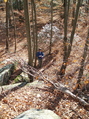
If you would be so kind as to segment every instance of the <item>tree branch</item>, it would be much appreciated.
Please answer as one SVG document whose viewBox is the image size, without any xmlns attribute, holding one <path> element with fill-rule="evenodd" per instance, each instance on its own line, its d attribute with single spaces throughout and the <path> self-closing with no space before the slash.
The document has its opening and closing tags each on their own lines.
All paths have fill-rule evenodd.
<svg viewBox="0 0 89 119">
<path fill-rule="evenodd" d="M 54 83 L 53 81 L 49 80 L 50 78 L 46 75 L 45 75 L 40 71 L 39 71 L 36 69 L 32 67 L 27 64 L 22 60 L 20 60 L 20 65 L 19 65 L 22 71 L 28 74 L 29 75 L 33 76 L 34 78 L 38 77 L 38 79 L 41 79 L 52 84 L 53 86 L 61 92 L 71 97 L 76 101 L 80 103 L 82 106 L 87 107 L 89 108 L 89 103 L 88 103 L 84 100 L 74 94 L 66 87 L 58 82 Z"/>
</svg>

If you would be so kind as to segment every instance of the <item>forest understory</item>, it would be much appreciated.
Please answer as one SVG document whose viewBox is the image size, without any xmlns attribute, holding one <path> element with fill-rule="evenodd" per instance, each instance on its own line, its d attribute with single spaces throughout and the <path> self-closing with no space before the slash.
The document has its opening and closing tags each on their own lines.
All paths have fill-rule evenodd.
<svg viewBox="0 0 89 119">
<path fill-rule="evenodd" d="M 89 103 L 89 54 L 88 52 L 87 55 L 85 62 L 83 73 L 83 75 L 81 79 L 81 82 L 78 89 L 76 88 L 78 87 L 77 83 L 78 79 L 79 71 L 81 64 L 82 57 L 84 50 L 85 43 L 87 36 L 87 26 L 89 26 L 89 21 L 86 26 L 86 19 L 87 15 L 85 14 L 80 15 L 78 21 L 75 35 L 74 36 L 74 40 L 71 53 L 69 58 L 68 59 L 67 66 L 65 74 L 63 78 L 61 78 L 59 74 L 63 61 L 64 50 L 63 43 L 64 30 L 62 29 L 64 28 L 63 23 L 64 23 L 63 19 L 59 13 L 62 14 L 63 10 L 62 12 L 61 6 L 59 11 L 57 7 L 57 9 L 54 13 L 53 22 L 53 26 L 58 29 L 58 34 L 56 34 L 56 30 L 54 30 L 54 36 L 52 46 L 52 52 L 49 56 L 49 37 L 48 39 L 44 36 L 42 36 L 42 40 L 41 42 L 41 37 L 39 37 L 39 45 L 37 46 L 41 47 L 45 55 L 43 61 L 43 65 L 41 69 L 35 68 L 39 71 L 43 71 L 42 72 L 43 75 L 47 75 L 49 80 L 53 82 L 58 82 L 63 85 L 67 88 L 73 93 L 77 96 Z M 0 95 L 4 95 L 3 98 L 0 98 L 0 119 L 12 119 L 21 113 L 27 110 L 32 108 L 41 109 L 48 109 L 52 110 L 57 114 L 63 119 L 89 119 L 89 104 L 88 107 L 84 107 L 84 105 L 82 105 L 77 101 L 71 97 L 65 94 L 60 91 L 49 82 L 45 82 L 45 81 L 39 78 L 35 78 L 34 81 L 38 81 L 39 83 L 37 88 L 37 86 L 33 86 L 27 85 L 23 87 L 18 89 L 14 89 L 13 91 L 9 91 L 6 93 L 5 91 L 1 92 L 0 91 Z M 5 24 L 5 11 L 0 10 L 0 63 L 0 68 L 10 63 L 15 60 L 22 60 L 25 62 L 29 61 L 28 60 L 27 41 L 24 21 L 19 21 L 18 16 L 24 13 L 21 10 L 19 14 L 19 12 L 15 11 L 16 15 L 16 35 L 17 45 L 16 52 L 14 52 L 15 46 L 15 39 L 13 38 L 14 34 L 13 35 L 14 30 L 12 26 L 9 30 L 9 51 L 7 52 L 5 48 L 6 33 Z M 37 14 L 38 16 L 37 22 L 39 31 L 38 32 L 39 36 L 44 34 L 43 29 L 47 26 L 48 29 L 49 27 L 50 21 L 50 17 L 46 16 L 50 14 L 45 12 L 44 13 L 43 15 L 42 11 Z M 70 38 L 71 25 L 69 21 L 68 35 Z M 88 47 L 88 51 L 89 53 L 89 48 Z M 82 10 L 83 12 L 83 7 Z"/>
</svg>

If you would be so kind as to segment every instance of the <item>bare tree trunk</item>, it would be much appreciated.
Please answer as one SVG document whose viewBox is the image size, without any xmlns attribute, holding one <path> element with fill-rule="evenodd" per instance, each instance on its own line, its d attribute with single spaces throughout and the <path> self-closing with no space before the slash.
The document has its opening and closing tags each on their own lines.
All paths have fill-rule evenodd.
<svg viewBox="0 0 89 119">
<path fill-rule="evenodd" d="M 64 61 L 63 61 L 62 67 L 61 66 L 60 75 L 61 75 L 61 79 L 64 75 L 65 74 L 65 71 L 67 66 L 68 58 L 69 58 L 71 52 L 71 49 L 72 49 L 73 38 L 74 38 L 75 30 L 76 29 L 77 19 L 78 19 L 79 9 L 81 4 L 81 0 L 78 0 L 78 3 L 77 3 L 77 8 L 76 8 L 75 19 L 73 23 L 73 28 L 71 33 L 71 37 L 70 37 L 70 43 L 68 47 L 68 51 L 67 48 L 66 48 L 67 46 L 65 47 L 66 49 L 64 50 L 65 52 L 64 55 L 66 55 L 66 56 L 64 56 Z M 68 40 L 65 37 L 66 41 Z M 65 30 L 66 33 L 67 31 Z M 67 52 L 67 53 L 66 53 Z"/>
<path fill-rule="evenodd" d="M 30 24 L 29 20 L 30 22 L 29 18 L 28 5 L 28 0 L 23 0 L 24 4 L 24 15 L 25 19 L 26 31 L 27 36 L 28 50 L 28 64 L 32 66 L 33 62 L 32 64 L 32 53 L 31 46 L 31 42 L 30 29 Z"/>
<path fill-rule="evenodd" d="M 81 63 L 81 66 L 79 72 L 77 84 L 78 84 L 78 88 L 79 88 L 79 84 L 80 84 L 83 73 L 85 60 L 87 55 L 87 52 L 89 44 L 89 27 L 88 30 L 88 34 L 86 39 L 85 48 L 84 46 L 84 51 Z"/>
<path fill-rule="evenodd" d="M 10 50 L 9 49 L 9 4 L 7 0 L 6 5 L 6 51 Z"/>
<path fill-rule="evenodd" d="M 34 14 L 35 25 L 34 29 L 35 27 L 34 32 L 35 32 L 34 35 L 35 35 L 34 40 L 35 41 L 34 44 L 35 47 L 34 48 L 35 61 L 34 65 L 36 68 L 36 61 L 37 59 L 36 54 L 38 47 L 38 42 L 37 29 L 37 20 L 36 7 L 34 0 L 31 0 L 33 6 Z"/>
<path fill-rule="evenodd" d="M 72 27 L 73 25 L 75 14 L 75 12 L 76 0 L 73 0 L 73 7 L 72 18 Z"/>
<path fill-rule="evenodd" d="M 32 53 L 32 45 L 31 37 L 30 33 L 31 35 L 30 28 L 30 24 L 29 20 L 30 22 L 29 18 L 28 5 L 28 0 L 23 0 L 24 4 L 24 14 L 25 18 L 26 32 L 27 36 L 28 50 L 28 64 L 31 66 L 33 66 Z M 33 82 L 33 77 L 31 76 L 29 76 L 30 80 L 30 82 Z"/>
<path fill-rule="evenodd" d="M 68 14 L 69 14 L 70 2 L 72 0 L 68 0 Z"/>
<path fill-rule="evenodd" d="M 16 24 L 14 15 L 13 11 L 12 2 L 13 1 L 9 0 L 10 2 L 10 6 L 12 14 L 14 26 L 14 33 L 15 45 L 15 51 L 14 51 L 15 53 L 17 48 L 17 44 L 16 33 Z"/>
<path fill-rule="evenodd" d="M 75 19 L 73 24 L 73 28 L 71 34 L 70 40 L 70 44 L 68 50 L 68 58 L 70 56 L 72 45 L 75 32 L 77 22 L 78 18 L 79 11 L 81 3 L 81 0 L 78 0 L 76 11 L 75 15 Z"/>
<path fill-rule="evenodd" d="M 66 0 L 64 2 L 64 53 L 63 62 L 60 72 L 61 78 L 64 72 L 64 70 L 66 66 L 65 62 L 66 63 L 68 59 L 67 58 L 67 53 L 68 49 L 67 42 L 67 29 L 68 25 L 67 27 L 68 23 L 68 19 L 69 9 L 69 5 L 67 4 L 70 4 L 66 2 L 68 1 Z"/>
<path fill-rule="evenodd" d="M 16 38 L 16 24 L 15 24 L 16 22 L 15 22 L 15 19 L 13 15 L 13 20 L 14 20 L 14 39 L 15 39 L 15 53 L 17 48 L 17 38 Z M 14 15 L 14 14 L 13 14 Z"/>
<path fill-rule="evenodd" d="M 52 32 L 53 20 L 53 0 L 51 0 L 51 32 L 50 43 L 49 50 L 49 54 L 51 54 L 52 50 L 52 39 L 53 33 Z"/>
<path fill-rule="evenodd" d="M 36 43 L 35 38 L 35 33 L 34 20 L 34 13 L 33 4 L 31 0 L 31 9 L 32 21 L 32 33 L 33 45 L 33 61 L 35 58 L 35 43 L 36 45 L 35 41 Z M 33 65 L 34 67 L 34 64 Z"/>
</svg>

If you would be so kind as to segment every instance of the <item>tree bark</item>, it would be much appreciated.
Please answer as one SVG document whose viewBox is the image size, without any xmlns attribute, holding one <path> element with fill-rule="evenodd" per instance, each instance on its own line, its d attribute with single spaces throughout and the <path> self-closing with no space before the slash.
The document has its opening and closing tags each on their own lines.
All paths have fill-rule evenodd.
<svg viewBox="0 0 89 119">
<path fill-rule="evenodd" d="M 73 24 L 73 28 L 71 34 L 70 40 L 70 44 L 68 50 L 68 58 L 70 56 L 72 45 L 75 32 L 77 22 L 78 18 L 79 11 L 81 3 L 81 0 L 78 0 L 76 11 L 75 15 L 75 19 Z"/>
<path fill-rule="evenodd" d="M 67 50 L 67 46 L 65 46 L 64 51 L 64 60 L 61 68 L 60 73 L 61 78 L 64 76 L 67 65 L 68 59 L 70 55 L 72 47 L 73 40 L 75 32 L 77 22 L 79 11 L 80 6 L 81 4 L 81 0 L 78 0 L 77 6 L 76 10 L 75 17 L 73 24 L 73 26 L 70 39 L 70 45 L 69 43 L 68 48 Z M 63 36 L 66 36 L 67 32 L 66 34 L 67 30 L 66 32 L 67 28 L 65 31 L 65 35 Z M 67 40 L 67 37 L 65 37 L 65 44 Z M 66 5 L 66 2 L 65 3 Z M 66 22 L 66 21 L 65 20 L 65 22 Z"/>
<path fill-rule="evenodd" d="M 67 58 L 67 53 L 68 49 L 67 42 L 67 31 L 68 25 L 67 27 L 68 23 L 68 19 L 69 9 L 69 3 L 68 5 L 69 1 L 67 4 L 67 0 L 65 0 L 64 3 L 64 54 L 62 67 L 61 67 L 59 75 L 60 73 L 62 79 L 63 74 L 64 76 L 66 65 L 66 63 L 68 59 Z"/>
<path fill-rule="evenodd" d="M 10 50 L 9 49 L 9 2 L 7 0 L 6 5 L 6 51 Z"/>
<path fill-rule="evenodd" d="M 34 14 L 35 27 L 34 25 L 33 28 L 34 30 L 32 31 L 36 32 L 32 35 L 34 35 L 33 39 L 34 37 L 33 41 L 34 39 L 34 47 L 33 52 L 34 50 L 34 56 L 35 60 L 34 65 L 36 68 L 36 61 L 37 59 L 36 54 L 38 47 L 38 42 L 37 29 L 37 20 L 36 7 L 34 0 L 31 0 L 33 8 Z"/>
<path fill-rule="evenodd" d="M 72 18 L 72 26 L 73 26 L 75 14 L 75 12 L 76 0 L 73 0 L 73 7 Z"/>
<path fill-rule="evenodd" d="M 24 15 L 25 19 L 26 31 L 27 36 L 28 50 L 28 64 L 32 66 L 33 62 L 32 61 L 32 52 L 31 45 L 31 41 L 30 28 L 29 16 L 28 7 L 28 0 L 23 0 L 24 4 Z"/>
<path fill-rule="evenodd" d="M 10 6 L 12 14 L 14 27 L 14 33 L 15 45 L 15 51 L 14 51 L 15 53 L 17 48 L 17 44 L 16 33 L 16 25 L 15 18 L 12 5 L 12 1 L 10 0 L 9 0 L 10 4 Z"/>
<path fill-rule="evenodd" d="M 78 84 L 78 88 L 79 88 L 79 84 L 80 84 L 83 73 L 85 60 L 87 55 L 87 52 L 89 44 L 89 27 L 88 30 L 88 34 L 86 39 L 85 48 L 84 46 L 84 51 L 81 63 L 81 66 L 79 72 L 77 84 Z"/>
<path fill-rule="evenodd" d="M 53 0 L 51 0 L 51 32 L 50 43 L 49 50 L 49 54 L 51 54 L 52 50 L 52 38 L 53 34 L 52 30 L 53 24 Z"/>
<path fill-rule="evenodd" d="M 28 0 L 23 0 L 24 4 L 24 14 L 25 18 L 26 32 L 27 36 L 28 50 L 28 64 L 31 66 L 33 66 L 32 53 L 32 46 L 31 35 L 30 28 L 30 24 L 29 20 L 30 22 L 29 18 L 28 5 Z M 29 76 L 30 82 L 33 82 L 33 78 L 30 74 Z"/>
</svg>

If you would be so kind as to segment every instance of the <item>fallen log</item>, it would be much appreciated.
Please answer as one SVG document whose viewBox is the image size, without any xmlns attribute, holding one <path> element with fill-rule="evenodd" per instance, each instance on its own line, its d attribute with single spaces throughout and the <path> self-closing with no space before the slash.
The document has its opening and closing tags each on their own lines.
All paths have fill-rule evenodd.
<svg viewBox="0 0 89 119">
<path fill-rule="evenodd" d="M 89 103 L 88 103 L 83 99 L 82 99 L 71 92 L 67 87 L 62 84 L 58 82 L 54 83 L 53 81 L 49 80 L 51 78 L 49 77 L 48 76 L 43 74 L 43 71 L 42 73 L 40 69 L 40 71 L 30 66 L 23 61 L 20 63 L 20 68 L 21 68 L 23 72 L 27 73 L 27 74 L 32 76 L 37 79 L 36 77 L 38 77 L 38 79 L 40 79 L 50 83 L 57 89 L 61 92 L 71 97 L 72 97 L 72 99 L 78 102 L 80 102 L 78 103 L 87 108 L 89 108 Z"/>
<path fill-rule="evenodd" d="M 61 92 L 69 96 L 74 100 L 78 102 L 80 102 L 78 103 L 87 108 L 89 108 L 89 103 L 88 103 L 83 99 L 78 96 L 77 96 L 70 91 L 67 87 L 60 83 L 59 82 L 55 83 L 51 81 L 46 77 L 43 77 L 43 80 L 49 82 L 50 83 L 57 89 Z"/>
<path fill-rule="evenodd" d="M 89 103 L 86 102 L 86 101 L 72 93 L 70 90 L 63 85 L 58 83 L 57 86 L 55 86 L 58 90 L 67 95 L 71 97 L 76 101 L 80 103 L 81 105 L 85 107 L 89 107 Z"/>
<path fill-rule="evenodd" d="M 45 76 L 41 70 L 38 70 L 31 66 L 27 64 L 24 60 L 20 59 L 19 59 L 18 63 L 19 61 L 19 68 L 24 72 L 29 75 L 30 75 L 39 80 L 41 79 L 42 80 L 45 82 L 47 82 L 53 85 L 56 89 L 65 94 L 72 98 L 73 100 L 79 102 L 79 104 L 80 104 L 86 108 L 89 109 L 89 103 L 88 103 L 83 99 L 82 99 L 78 96 L 77 96 L 70 91 L 66 86 L 58 82 L 54 82 L 50 80 L 49 79 L 51 78 L 46 75 Z"/>
</svg>

